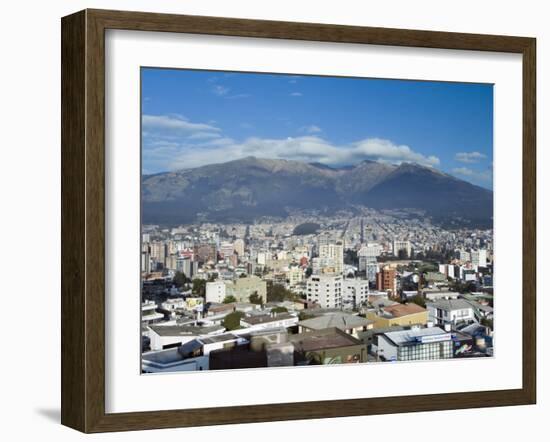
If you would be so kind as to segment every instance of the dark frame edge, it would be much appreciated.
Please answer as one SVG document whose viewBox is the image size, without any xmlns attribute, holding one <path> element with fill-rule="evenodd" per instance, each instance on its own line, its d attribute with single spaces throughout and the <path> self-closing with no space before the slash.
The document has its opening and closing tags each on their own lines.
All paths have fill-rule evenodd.
<svg viewBox="0 0 550 442">
<path fill-rule="evenodd" d="M 536 177 L 535 142 L 536 138 L 535 67 L 536 39 L 526 37 L 498 36 L 302 23 L 100 10 L 85 10 L 62 18 L 62 409 L 61 416 L 62 424 L 87 433 L 321 418 L 535 404 L 536 400 L 536 253 Z M 105 83 L 104 33 L 106 29 L 126 29 L 324 41 L 522 53 L 523 57 L 523 215 L 524 219 L 523 312 L 523 384 L 521 389 L 442 394 L 228 407 L 105 414 L 104 250 L 105 238 L 104 223 L 105 171 L 104 167 L 105 111 L 104 99 Z"/>
<path fill-rule="evenodd" d="M 86 12 L 81 11 L 61 19 L 61 101 L 62 105 L 61 132 L 61 233 L 62 237 L 61 256 L 61 351 L 62 355 L 61 368 L 61 423 L 78 430 L 85 431 L 86 425 L 86 395 L 85 376 L 86 364 L 85 333 L 86 325 L 84 320 L 85 310 L 85 239 L 82 233 L 85 229 L 85 197 L 84 193 L 85 163 L 84 159 L 86 126 L 85 117 L 86 112 L 85 87 L 86 66 L 85 59 L 85 34 Z"/>
</svg>

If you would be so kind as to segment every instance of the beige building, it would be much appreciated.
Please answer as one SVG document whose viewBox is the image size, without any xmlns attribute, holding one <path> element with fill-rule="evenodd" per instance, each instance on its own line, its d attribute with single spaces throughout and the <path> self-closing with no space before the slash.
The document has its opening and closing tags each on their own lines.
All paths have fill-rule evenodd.
<svg viewBox="0 0 550 442">
<path fill-rule="evenodd" d="M 263 302 L 267 302 L 267 285 L 265 281 L 256 276 L 252 275 L 244 278 L 238 278 L 233 281 L 229 281 L 225 282 L 225 296 L 232 296 L 236 298 L 237 302 L 249 302 L 249 298 L 253 293 L 257 293 L 261 297 Z"/>
<path fill-rule="evenodd" d="M 344 264 L 344 246 L 342 241 L 338 241 L 334 243 L 323 244 L 319 246 L 319 258 L 326 258 L 333 261 L 335 270 L 335 273 L 340 274 L 343 272 Z"/>
<path fill-rule="evenodd" d="M 426 325 L 428 320 L 428 311 L 418 305 L 413 303 L 405 304 L 396 303 L 388 306 L 381 306 L 374 310 L 367 312 L 366 318 L 374 322 L 374 328 L 385 328 L 395 326 Z"/>
</svg>

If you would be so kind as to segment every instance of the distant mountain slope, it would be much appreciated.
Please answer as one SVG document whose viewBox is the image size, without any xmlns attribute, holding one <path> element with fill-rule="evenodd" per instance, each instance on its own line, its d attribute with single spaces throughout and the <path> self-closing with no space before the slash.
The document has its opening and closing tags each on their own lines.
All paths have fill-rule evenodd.
<svg viewBox="0 0 550 442">
<path fill-rule="evenodd" d="M 201 219 L 206 221 L 249 222 L 261 216 L 286 217 L 291 209 L 314 209 L 327 212 L 359 205 L 380 209 L 403 208 L 423 209 L 430 215 L 443 219 L 447 217 L 462 217 L 475 223 L 491 222 L 492 214 L 492 192 L 433 169 L 413 164 L 392 165 L 370 161 L 365 161 L 353 167 L 333 168 L 320 164 L 309 164 L 298 161 L 248 158 L 190 169 L 144 176 L 142 180 L 142 214 L 144 223 L 173 224 L 191 222 Z"/>
</svg>

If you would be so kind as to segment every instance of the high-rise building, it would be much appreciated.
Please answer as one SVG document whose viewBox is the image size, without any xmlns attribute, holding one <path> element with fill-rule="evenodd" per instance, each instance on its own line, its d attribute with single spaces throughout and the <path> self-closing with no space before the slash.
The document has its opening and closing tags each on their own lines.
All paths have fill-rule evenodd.
<svg viewBox="0 0 550 442">
<path fill-rule="evenodd" d="M 330 260 L 333 260 L 335 273 L 339 274 L 343 273 L 344 263 L 344 246 L 342 241 L 338 241 L 335 243 L 324 244 L 319 247 L 319 258 L 326 258 Z"/>
<path fill-rule="evenodd" d="M 312 275 L 307 281 L 307 286 L 306 293 L 308 301 L 317 303 L 324 308 L 338 308 L 342 307 L 342 276 L 338 275 Z"/>
<path fill-rule="evenodd" d="M 393 244 L 393 253 L 395 256 L 399 256 L 399 251 L 404 251 L 408 259 L 411 255 L 411 245 L 410 241 L 406 240 L 398 240 L 394 239 Z"/>
<path fill-rule="evenodd" d="M 237 254 L 239 258 L 242 258 L 244 256 L 245 248 L 245 244 L 244 240 L 239 238 L 240 239 L 235 240 L 234 245 L 234 249 Z"/>
<path fill-rule="evenodd" d="M 385 266 L 378 272 L 377 277 L 377 290 L 382 291 L 389 292 L 390 296 L 396 296 L 397 292 L 396 270 L 387 266 Z"/>
<path fill-rule="evenodd" d="M 475 250 L 471 252 L 471 259 L 472 265 L 479 267 L 486 267 L 487 265 L 487 251 L 484 249 L 478 249 L 480 250 Z"/>
</svg>

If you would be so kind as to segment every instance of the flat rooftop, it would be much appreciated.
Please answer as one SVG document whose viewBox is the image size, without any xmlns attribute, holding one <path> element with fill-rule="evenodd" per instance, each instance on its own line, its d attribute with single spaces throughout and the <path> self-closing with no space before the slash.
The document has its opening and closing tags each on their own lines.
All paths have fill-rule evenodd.
<svg viewBox="0 0 550 442">
<path fill-rule="evenodd" d="M 289 336 L 289 342 L 293 343 L 297 351 L 311 351 L 334 348 L 345 347 L 355 345 L 362 345 L 361 341 L 334 327 L 334 328 L 311 332 L 302 333 L 297 335 L 293 335 Z"/>
</svg>

